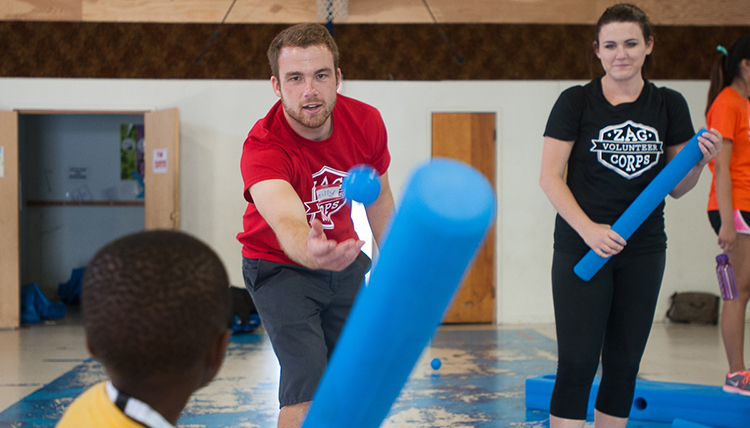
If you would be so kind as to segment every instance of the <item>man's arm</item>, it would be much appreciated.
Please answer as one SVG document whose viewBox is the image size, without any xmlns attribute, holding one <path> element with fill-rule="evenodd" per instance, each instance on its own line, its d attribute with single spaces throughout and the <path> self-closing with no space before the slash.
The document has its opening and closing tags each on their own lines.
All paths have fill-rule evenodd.
<svg viewBox="0 0 750 428">
<path fill-rule="evenodd" d="M 353 262 L 357 257 L 365 241 L 349 239 L 339 243 L 327 239 L 320 220 L 313 220 L 312 225 L 308 225 L 304 205 L 290 184 L 283 180 L 273 179 L 259 182 L 251 186 L 249 190 L 258 211 L 273 230 L 283 250 L 290 259 L 310 269 L 323 269 L 335 271 L 341 271 Z"/>
<path fill-rule="evenodd" d="M 376 201 L 366 207 L 367 217 L 376 242 L 379 248 L 382 246 L 385 231 L 392 212 L 394 208 L 394 202 L 388 178 L 387 172 L 381 176 L 381 191 Z"/>
</svg>

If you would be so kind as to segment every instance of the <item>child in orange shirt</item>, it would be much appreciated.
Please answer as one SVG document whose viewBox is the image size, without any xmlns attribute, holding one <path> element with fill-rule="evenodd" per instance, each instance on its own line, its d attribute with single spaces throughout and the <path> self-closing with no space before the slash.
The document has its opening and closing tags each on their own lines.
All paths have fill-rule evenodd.
<svg viewBox="0 0 750 428">
<path fill-rule="evenodd" d="M 750 35 L 743 35 L 738 38 L 728 51 L 720 45 L 717 49 L 719 53 L 712 73 L 706 112 L 708 128 L 716 128 L 723 135 L 723 144 L 719 155 L 708 164 L 714 176 L 709 197 L 708 208 L 709 219 L 718 236 L 718 244 L 728 256 L 733 266 L 740 298 L 724 302 L 721 317 L 721 330 L 729 365 L 724 387 L 724 391 L 750 396 L 750 372 L 744 362 L 743 352 L 746 312 L 750 294 L 750 100 Z"/>
</svg>

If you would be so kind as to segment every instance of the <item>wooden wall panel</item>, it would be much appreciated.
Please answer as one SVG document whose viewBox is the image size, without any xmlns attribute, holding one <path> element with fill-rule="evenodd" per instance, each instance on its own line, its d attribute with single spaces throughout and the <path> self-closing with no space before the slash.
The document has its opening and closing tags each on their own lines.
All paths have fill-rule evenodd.
<svg viewBox="0 0 750 428">
<path fill-rule="evenodd" d="M 2 0 L 2 8 L 0 8 L 0 19 L 5 20 L 55 21 L 79 21 L 83 20 L 82 8 L 83 6 L 83 0 Z"/>
<path fill-rule="evenodd" d="M 313 21 L 316 19 L 317 9 L 315 0 L 288 0 L 272 2 L 265 0 L 242 0 L 232 4 L 232 0 L 182 0 L 178 1 L 170 0 L 83 0 L 82 13 L 82 21 L 95 22 L 129 22 L 194 23 L 220 23 L 229 12 L 226 23 L 292 23 Z"/>
<path fill-rule="evenodd" d="M 0 168 L 0 317 L 0 329 L 11 328 L 17 328 L 20 323 L 20 287 L 19 220 L 19 180 L 18 157 L 18 112 L 0 111 L 0 145 L 3 151 Z"/>
<path fill-rule="evenodd" d="M 265 53 L 269 44 L 285 24 L 176 24 L 0 21 L 0 77 L 141 78 L 164 79 L 266 79 L 271 76 Z M 341 66 L 345 79 L 364 80 L 411 80 L 586 79 L 600 74 L 600 67 L 591 47 L 594 28 L 590 25 L 473 24 L 450 24 L 441 26 L 451 43 L 453 51 L 434 24 L 353 24 L 334 26 L 334 34 L 341 52 Z M 750 34 L 750 26 L 733 27 L 655 26 L 655 66 L 649 77 L 655 79 L 708 79 L 717 44 L 729 46 L 739 34 Z M 195 62 L 218 27 L 218 36 L 200 61 Z"/>
<path fill-rule="evenodd" d="M 115 22 L 191 23 L 218 23 L 223 19 L 234 0 L 3 0 L 0 12 L 0 20 Z M 611 0 L 460 0 L 426 0 L 437 21 L 447 23 L 593 24 L 605 8 L 616 2 Z M 746 25 L 750 20 L 750 8 L 745 0 L 631 0 L 647 12 L 655 24 L 712 26 L 719 25 Z M 317 0 L 242 0 L 235 3 L 227 20 L 228 23 L 290 23 L 315 21 L 317 17 Z M 369 23 L 433 23 L 432 18 L 422 0 L 348 0 L 348 18 L 343 22 L 356 24 Z"/>
<path fill-rule="evenodd" d="M 637 0 L 631 2 L 642 8 L 647 14 L 653 23 L 659 25 L 684 25 L 713 26 L 726 25 L 730 26 L 741 25 L 747 25 L 750 20 L 750 6 L 746 0 L 674 0 L 670 1 L 658 0 Z M 608 0 L 597 0 L 597 16 L 616 1 Z"/>
<path fill-rule="evenodd" d="M 432 0 L 428 2 L 438 22 L 455 23 L 493 23 L 588 24 L 595 23 L 599 16 L 612 2 L 600 8 L 597 0 L 564 0 L 520 1 L 514 0 L 476 1 Z"/>
<path fill-rule="evenodd" d="M 167 22 L 202 23 L 221 22 L 231 4 L 231 0 L 225 1 L 186 0 L 172 1 L 136 0 L 109 0 L 105 1 L 97 0 L 85 0 L 83 6 L 83 21 L 104 22 Z"/>
<path fill-rule="evenodd" d="M 530 1 L 508 0 L 427 0 L 438 22 L 453 23 L 585 24 L 595 24 L 599 17 L 606 8 L 618 2 L 613 0 L 538 0 Z M 750 9 L 746 0 L 629 0 L 625 2 L 637 5 L 647 13 L 653 24 L 664 25 L 692 25 L 705 26 L 728 25 L 746 25 L 750 20 Z M 361 19 L 358 10 L 359 5 L 367 0 L 350 0 L 350 21 Z M 413 15 L 406 15 L 408 20 L 395 22 L 432 22 L 430 18 L 423 19 L 421 14 L 416 11 Z M 382 11 L 380 16 L 364 16 L 367 20 L 361 22 L 390 22 L 375 20 L 388 14 Z M 380 3 L 389 3 L 385 0 L 376 0 L 370 8 L 378 8 Z M 404 2 L 409 3 L 414 0 Z"/>
</svg>

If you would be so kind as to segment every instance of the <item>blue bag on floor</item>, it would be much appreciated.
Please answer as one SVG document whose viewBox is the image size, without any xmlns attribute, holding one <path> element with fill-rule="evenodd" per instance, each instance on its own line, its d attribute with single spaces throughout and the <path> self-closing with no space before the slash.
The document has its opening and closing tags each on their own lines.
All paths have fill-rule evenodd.
<svg viewBox="0 0 750 428">
<path fill-rule="evenodd" d="M 23 286 L 21 292 L 21 323 L 35 323 L 44 320 L 55 320 L 63 318 L 66 312 L 66 306 L 62 303 L 54 303 L 49 301 L 36 283 L 30 283 Z"/>
<path fill-rule="evenodd" d="M 83 277 L 86 269 L 85 267 L 73 269 L 69 280 L 65 283 L 60 283 L 58 286 L 58 294 L 62 302 L 66 304 L 75 305 L 80 304 Z"/>
<path fill-rule="evenodd" d="M 254 332 L 261 324 L 259 315 L 255 314 L 250 314 L 245 322 L 236 314 L 233 315 L 234 322 L 230 326 L 231 331 L 234 333 L 247 333 Z"/>
<path fill-rule="evenodd" d="M 261 322 L 257 310 L 247 289 L 240 287 L 230 286 L 232 305 L 232 314 L 229 320 L 230 329 L 235 333 L 246 333 L 255 331 L 260 326 Z"/>
</svg>

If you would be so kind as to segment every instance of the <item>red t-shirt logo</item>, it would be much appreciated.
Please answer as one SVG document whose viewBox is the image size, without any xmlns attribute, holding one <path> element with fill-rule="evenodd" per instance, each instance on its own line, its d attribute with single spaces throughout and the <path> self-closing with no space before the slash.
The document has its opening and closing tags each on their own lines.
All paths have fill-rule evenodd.
<svg viewBox="0 0 750 428">
<path fill-rule="evenodd" d="M 341 190 L 341 186 L 346 173 L 326 166 L 312 175 L 313 181 L 313 185 L 311 193 L 312 200 L 304 202 L 309 223 L 317 217 L 323 224 L 323 229 L 333 229 L 335 226 L 332 216 L 344 206 L 345 202 Z"/>
</svg>

